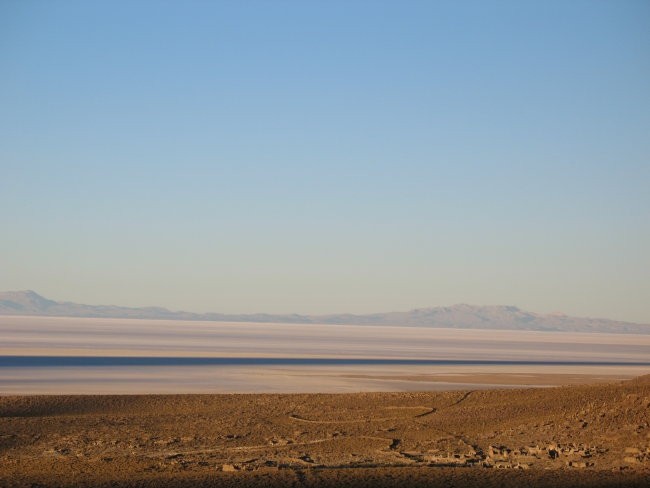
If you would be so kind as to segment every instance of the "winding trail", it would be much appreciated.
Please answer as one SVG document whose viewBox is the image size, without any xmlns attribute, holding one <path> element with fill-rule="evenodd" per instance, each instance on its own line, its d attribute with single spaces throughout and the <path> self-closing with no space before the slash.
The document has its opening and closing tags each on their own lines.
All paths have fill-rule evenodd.
<svg viewBox="0 0 650 488">
<path fill-rule="evenodd" d="M 469 396 L 477 391 L 478 390 L 471 390 L 463 394 L 461 398 L 455 402 L 444 408 L 447 408 L 452 407 L 458 405 L 466 400 Z"/>
<path fill-rule="evenodd" d="M 369 422 L 378 422 L 404 420 L 414 418 L 420 418 L 436 412 L 436 408 L 421 406 L 413 406 L 409 407 L 386 407 L 386 409 L 415 409 L 426 410 L 422 413 L 411 416 L 401 416 L 372 418 L 372 417 L 367 418 L 343 420 L 319 420 L 306 418 L 296 414 L 292 414 L 288 416 L 289 419 L 300 422 L 319 424 L 347 424 Z"/>
</svg>

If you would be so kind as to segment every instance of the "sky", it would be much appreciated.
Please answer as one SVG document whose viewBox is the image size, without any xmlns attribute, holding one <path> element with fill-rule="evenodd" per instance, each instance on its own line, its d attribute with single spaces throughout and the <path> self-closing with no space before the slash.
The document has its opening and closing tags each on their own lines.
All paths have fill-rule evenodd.
<svg viewBox="0 0 650 488">
<path fill-rule="evenodd" d="M 644 0 L 454 1 L 96 1 L 0 1 L 0 290 L 33 289 L 49 298 L 95 304 L 156 305 L 193 311 L 295 313 L 376 312 L 465 303 L 515 305 L 525 309 L 650 323 L 650 3 Z"/>
</svg>

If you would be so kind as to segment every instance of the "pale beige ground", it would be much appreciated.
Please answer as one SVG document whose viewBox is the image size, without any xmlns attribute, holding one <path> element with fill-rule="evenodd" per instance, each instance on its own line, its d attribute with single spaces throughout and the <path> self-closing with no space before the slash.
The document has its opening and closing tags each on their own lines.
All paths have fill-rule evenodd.
<svg viewBox="0 0 650 488">
<path fill-rule="evenodd" d="M 650 361 L 650 335 L 496 331 L 363 326 L 232 323 L 125 319 L 101 319 L 46 317 L 0 317 L 0 355 L 34 355 L 223 357 L 360 358 L 561 361 Z M 232 366 L 137 367 L 90 367 L 0 368 L 0 394 L 173 393 L 336 392 L 442 390 L 512 386 L 544 386 L 608 381 L 631 378 L 648 372 L 645 366 L 551 366 L 547 365 L 489 366 L 446 365 L 424 366 L 384 365 Z"/>
<path fill-rule="evenodd" d="M 0 355 L 69 355 L 219 357 L 300 357 L 426 359 L 461 359 L 611 361 L 648 361 L 650 357 L 650 335 L 513 331 L 496 331 L 407 327 L 299 324 L 240 323 L 126 319 L 0 316 Z"/>
<path fill-rule="evenodd" d="M 408 391 L 444 391 L 468 389 L 489 389 L 522 386 L 540 387 L 561 385 L 601 383 L 632 378 L 649 371 L 648 367 L 584 367 L 539 366 L 517 367 L 518 373 L 513 373 L 513 366 L 436 366 L 432 367 L 414 366 L 304 366 L 298 367 L 276 366 L 198 366 L 167 367 L 86 367 L 0 368 L 0 395 L 24 394 L 128 394 L 147 393 L 152 394 L 175 393 L 336 393 Z"/>
</svg>

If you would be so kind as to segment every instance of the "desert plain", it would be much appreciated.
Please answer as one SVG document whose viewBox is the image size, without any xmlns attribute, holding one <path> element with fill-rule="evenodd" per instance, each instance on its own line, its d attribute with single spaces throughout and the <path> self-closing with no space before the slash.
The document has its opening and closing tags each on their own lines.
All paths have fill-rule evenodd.
<svg viewBox="0 0 650 488">
<path fill-rule="evenodd" d="M 347 486 L 410 487 L 521 486 L 648 487 L 650 478 L 650 335 L 448 330 L 411 327 L 327 326 L 191 323 L 163 321 L 0 316 L 0 487 L 184 486 Z"/>
<path fill-rule="evenodd" d="M 333 394 L 251 394 L 79 396 L 0 396 L 0 485 L 8 487 L 75 486 L 380 486 L 462 487 L 467 486 L 594 486 L 647 487 L 650 480 L 650 377 L 610 384 L 503 390 Z"/>
</svg>

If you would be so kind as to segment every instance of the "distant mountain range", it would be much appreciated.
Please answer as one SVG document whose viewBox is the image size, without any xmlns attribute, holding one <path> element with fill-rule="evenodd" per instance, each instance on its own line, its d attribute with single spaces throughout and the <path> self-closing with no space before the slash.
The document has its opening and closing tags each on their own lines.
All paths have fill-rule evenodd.
<svg viewBox="0 0 650 488">
<path fill-rule="evenodd" d="M 650 325 L 602 319 L 573 317 L 560 314 L 540 314 L 524 311 L 514 306 L 475 306 L 463 304 L 446 307 L 423 308 L 404 312 L 379 313 L 358 315 L 352 314 L 310 315 L 286 314 L 232 314 L 210 313 L 200 314 L 181 311 L 172 311 L 159 307 L 136 308 L 105 305 L 88 305 L 50 300 L 32 291 L 0 292 L 0 315 L 17 315 L 151 319 L 241 322 L 320 324 L 379 325 L 411 326 L 439 328 L 488 329 L 544 331 L 627 333 L 650 334 Z"/>
</svg>

